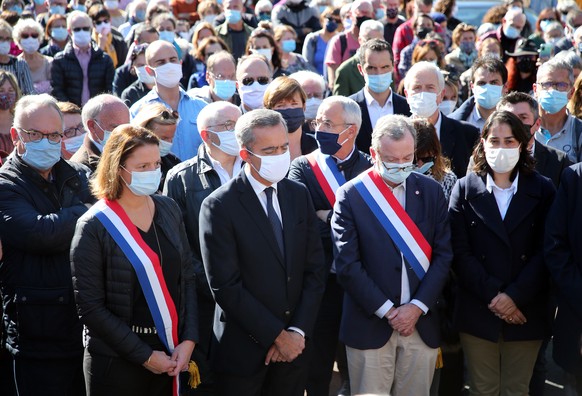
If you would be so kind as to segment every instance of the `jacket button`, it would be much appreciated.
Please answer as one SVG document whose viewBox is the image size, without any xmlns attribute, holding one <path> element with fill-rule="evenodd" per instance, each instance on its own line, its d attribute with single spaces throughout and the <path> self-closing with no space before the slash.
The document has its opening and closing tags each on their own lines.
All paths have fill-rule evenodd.
<svg viewBox="0 0 582 396">
<path fill-rule="evenodd" d="M 59 302 L 63 302 L 64 301 L 64 297 L 62 296 L 61 295 L 58 299 Z"/>
<path fill-rule="evenodd" d="M 27 297 L 25 296 L 24 295 L 21 299 L 22 302 L 26 302 L 27 301 Z"/>
<path fill-rule="evenodd" d="M 287 277 L 287 282 L 291 282 L 291 277 Z"/>
<path fill-rule="evenodd" d="M 522 261 L 525 261 L 523 262 L 527 261 L 528 258 L 527 257 L 524 253 L 523 255 L 520 256 L 522 257 L 520 257 Z"/>
<path fill-rule="evenodd" d="M 476 227 L 477 225 L 475 221 L 471 221 L 470 226 L 472 227 Z"/>
<path fill-rule="evenodd" d="M 286 310 L 284 314 L 286 315 L 284 316 L 290 316 L 291 312 L 288 310 L 287 311 Z"/>
<path fill-rule="evenodd" d="M 485 259 L 485 255 L 481 255 L 481 257 L 480 257 L 483 262 Z"/>
</svg>

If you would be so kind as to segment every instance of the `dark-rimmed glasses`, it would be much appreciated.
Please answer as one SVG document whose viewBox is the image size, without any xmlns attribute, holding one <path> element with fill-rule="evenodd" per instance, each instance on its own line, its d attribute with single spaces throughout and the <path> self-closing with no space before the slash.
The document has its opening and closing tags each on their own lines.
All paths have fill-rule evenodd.
<svg viewBox="0 0 582 396">
<path fill-rule="evenodd" d="M 26 130 L 22 128 L 16 128 L 26 134 L 30 142 L 40 142 L 44 137 L 52 144 L 57 144 L 61 143 L 63 135 L 59 132 L 55 132 L 47 134 L 34 130 Z"/>
</svg>

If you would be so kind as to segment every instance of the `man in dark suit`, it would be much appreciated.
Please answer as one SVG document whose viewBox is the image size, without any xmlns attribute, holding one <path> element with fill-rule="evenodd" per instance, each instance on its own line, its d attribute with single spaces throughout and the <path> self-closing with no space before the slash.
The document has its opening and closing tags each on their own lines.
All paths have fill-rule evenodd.
<svg viewBox="0 0 582 396">
<path fill-rule="evenodd" d="M 303 185 L 284 178 L 290 166 L 289 144 L 286 125 L 281 115 L 275 111 L 260 109 L 245 114 L 237 122 L 235 129 L 237 140 L 241 147 L 240 154 L 246 165 L 241 174 L 217 190 L 203 201 L 200 214 L 200 234 L 201 254 L 211 289 L 217 304 L 214 325 L 215 342 L 212 346 L 212 363 L 217 376 L 217 395 L 303 395 L 307 371 L 307 359 L 303 353 L 307 338 L 311 337 L 329 268 L 325 265 L 316 216 L 309 193 Z"/>
<path fill-rule="evenodd" d="M 367 154 L 370 147 L 372 132 L 377 121 L 381 116 L 392 114 L 411 115 L 410 110 L 405 98 L 393 92 L 390 87 L 392 82 L 392 74 L 394 69 L 392 48 L 386 41 L 379 39 L 373 39 L 364 43 L 360 48 L 358 69 L 365 79 L 365 87 L 350 97 L 360 105 L 362 116 L 362 125 L 356 141 L 357 148 Z"/>
<path fill-rule="evenodd" d="M 525 125 L 530 129 L 532 136 L 529 142 L 528 148 L 536 160 L 536 170 L 541 174 L 551 179 L 555 186 L 558 187 L 561 175 L 564 169 L 571 165 L 567 155 L 563 152 L 552 147 L 547 146 L 535 140 L 535 132 L 539 129 L 541 122 L 539 115 L 538 104 L 536 100 L 531 96 L 521 92 L 511 92 L 500 100 L 497 106 L 497 111 L 508 111 L 518 116 Z"/>
<path fill-rule="evenodd" d="M 454 173 L 460 178 L 464 176 L 474 147 L 478 141 L 480 134 L 479 129 L 467 123 L 449 118 L 439 111 L 438 106 L 443 101 L 445 84 L 443 74 L 437 66 L 431 63 L 422 61 L 413 65 L 407 74 L 404 81 L 405 93 L 411 112 L 415 116 L 427 118 L 434 126 L 440 141 L 443 155 L 450 159 Z"/>
<path fill-rule="evenodd" d="M 371 166 L 370 156 L 355 148 L 355 142 L 362 122 L 360 108 L 353 100 L 342 96 L 332 96 L 325 99 L 319 107 L 316 119 L 317 126 L 315 135 L 320 149 L 306 156 L 301 156 L 293 161 L 288 177 L 305 185 L 308 189 L 317 214 L 321 238 L 327 263 L 330 267 L 333 260 L 333 252 L 330 231 L 330 220 L 333 213 L 335 190 L 331 194 L 327 187 L 333 185 L 339 187 L 347 180 L 351 180 Z M 327 279 L 326 289 L 316 323 L 311 354 L 309 375 L 306 389 L 309 396 L 329 395 L 329 386 L 332 374 L 334 360 L 338 346 L 338 338 L 344 291 L 337 283 L 335 271 L 333 267 Z M 345 354 L 338 358 L 338 364 L 344 385 L 347 387 L 347 372 L 343 374 L 340 359 L 345 364 Z M 323 167 L 334 168 L 332 173 L 322 173 L 320 163 Z"/>
<path fill-rule="evenodd" d="M 582 394 L 582 361 L 580 344 L 582 335 L 582 307 L 580 303 L 582 299 L 582 233 L 580 233 L 580 224 L 582 224 L 582 207 L 580 203 L 582 191 L 582 164 L 578 163 L 566 169 L 563 173 L 560 186 L 546 220 L 545 255 L 545 262 L 556 285 L 558 301 L 558 308 L 553 327 L 553 357 L 556 363 L 567 372 L 567 386 L 571 386 L 574 390 L 573 394 Z"/>
<path fill-rule="evenodd" d="M 346 292 L 339 338 L 346 344 L 352 394 L 377 394 L 428 395 L 434 372 L 440 338 L 439 316 L 435 306 L 446 281 L 452 258 L 446 200 L 440 185 L 427 177 L 413 172 L 416 132 L 407 117 L 391 115 L 379 119 L 373 134 L 371 152 L 375 167 L 345 184 L 339 189 L 332 219 L 332 235 L 336 250 L 334 262 L 339 282 Z"/>
</svg>

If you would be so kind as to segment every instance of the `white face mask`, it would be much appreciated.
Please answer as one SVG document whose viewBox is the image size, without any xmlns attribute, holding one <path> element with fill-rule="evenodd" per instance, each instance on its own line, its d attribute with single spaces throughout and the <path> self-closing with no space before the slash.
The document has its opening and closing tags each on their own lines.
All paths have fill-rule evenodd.
<svg viewBox="0 0 582 396">
<path fill-rule="evenodd" d="M 107 35 L 111 30 L 111 23 L 109 22 L 105 22 L 107 23 L 103 23 L 96 25 L 95 29 L 97 32 L 98 33 L 102 35 Z"/>
<path fill-rule="evenodd" d="M 439 108 L 442 113 L 447 116 L 453 112 L 456 106 L 457 102 L 455 101 L 448 100 L 444 100 L 439 104 Z"/>
<path fill-rule="evenodd" d="M 247 149 L 248 152 L 261 160 L 260 170 L 256 168 L 249 161 L 249 163 L 259 174 L 262 178 L 272 183 L 277 183 L 283 179 L 287 175 L 290 165 L 290 151 L 288 150 L 284 153 L 279 155 L 263 156 L 256 155 Z"/>
<path fill-rule="evenodd" d="M 145 84 L 153 85 L 155 82 L 155 78 L 146 72 L 148 71 L 145 70 L 145 66 L 141 66 L 143 67 L 135 68 L 136 74 L 138 78 L 139 81 Z"/>
<path fill-rule="evenodd" d="M 158 191 L 158 190 L 162 175 L 161 168 L 158 168 L 152 171 L 141 171 L 143 172 L 135 171 L 128 171 L 123 167 L 122 167 L 125 171 L 131 174 L 131 184 L 124 181 L 125 183 L 132 193 L 138 196 L 147 196 L 152 195 Z"/>
<path fill-rule="evenodd" d="M 28 37 L 30 38 L 23 39 L 20 41 L 20 45 L 24 52 L 29 53 L 33 53 L 37 51 L 39 49 L 40 43 L 38 38 Z"/>
<path fill-rule="evenodd" d="M 436 100 L 437 100 L 437 94 L 429 92 L 423 92 L 408 96 L 407 100 L 410 107 L 411 113 L 418 116 L 427 118 L 433 115 L 437 111 L 438 107 Z"/>
<path fill-rule="evenodd" d="M 314 119 L 316 118 L 318 109 L 322 102 L 322 99 L 321 99 L 313 97 L 308 99 L 307 100 L 306 102 L 305 119 L 310 120 Z"/>
<path fill-rule="evenodd" d="M 0 55 L 5 55 L 9 54 L 10 50 L 10 42 L 1 42 L 0 45 Z"/>
<path fill-rule="evenodd" d="M 64 139 L 65 148 L 69 153 L 73 154 L 80 148 L 83 143 L 86 133 L 80 135 L 69 138 L 68 137 L 65 141 Z"/>
<path fill-rule="evenodd" d="M 516 148 L 487 148 L 485 151 L 486 160 L 489 165 L 493 171 L 500 174 L 505 173 L 512 171 L 515 167 L 519 159 L 520 155 L 520 147 Z"/>
<path fill-rule="evenodd" d="M 264 48 L 262 49 L 251 49 L 252 53 L 262 55 L 266 57 L 269 62 L 272 60 L 272 49 L 268 48 Z"/>
<path fill-rule="evenodd" d="M 179 83 L 182 77 L 182 68 L 181 64 L 173 63 L 167 63 L 154 69 L 155 73 L 155 77 L 156 83 L 165 87 L 169 88 L 173 88 L 179 85 Z"/>
<path fill-rule="evenodd" d="M 210 133 L 214 133 L 220 139 L 220 144 L 218 145 L 212 142 L 213 145 L 222 151 L 226 154 L 232 156 L 238 156 L 240 151 L 240 147 L 236 139 L 235 132 L 234 130 L 225 131 L 219 132 L 209 131 Z"/>
<path fill-rule="evenodd" d="M 263 100 L 264 94 L 269 84 L 262 85 L 255 81 L 252 85 L 246 86 L 241 83 L 238 89 L 241 100 L 242 103 L 252 110 L 264 107 L 263 106 Z"/>
<path fill-rule="evenodd" d="M 163 157 L 170 153 L 171 149 L 172 149 L 173 143 L 172 142 L 168 142 L 160 139 L 159 142 L 160 157 Z"/>
<path fill-rule="evenodd" d="M 91 41 L 91 33 L 86 31 L 79 31 L 77 32 L 73 32 L 73 42 L 79 47 L 85 47 L 89 45 Z"/>
</svg>

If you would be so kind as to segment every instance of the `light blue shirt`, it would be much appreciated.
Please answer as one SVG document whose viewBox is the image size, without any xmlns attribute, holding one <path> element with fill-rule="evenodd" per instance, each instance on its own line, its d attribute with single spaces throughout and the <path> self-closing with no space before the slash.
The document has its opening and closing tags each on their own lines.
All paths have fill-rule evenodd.
<svg viewBox="0 0 582 396">
<path fill-rule="evenodd" d="M 176 155 L 180 160 L 185 161 L 197 155 L 198 146 L 203 142 L 197 128 L 197 119 L 199 112 L 208 104 L 202 100 L 191 97 L 184 90 L 180 88 L 180 98 L 178 106 L 178 110 L 179 118 L 175 135 L 173 140 L 172 153 Z M 171 107 L 160 98 L 154 87 L 148 94 L 131 106 L 130 111 L 132 121 L 143 105 L 158 102 L 162 103 L 167 106 L 170 111 L 172 111 Z"/>
</svg>

